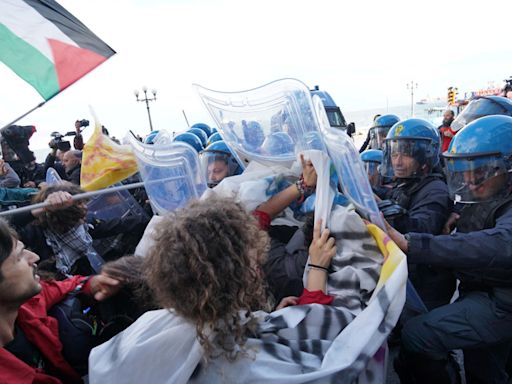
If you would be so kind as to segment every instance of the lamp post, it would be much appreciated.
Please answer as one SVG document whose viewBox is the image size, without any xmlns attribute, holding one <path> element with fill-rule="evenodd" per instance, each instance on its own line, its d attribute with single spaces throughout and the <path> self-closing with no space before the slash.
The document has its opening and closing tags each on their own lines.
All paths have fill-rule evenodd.
<svg viewBox="0 0 512 384">
<path fill-rule="evenodd" d="M 411 90 L 411 117 L 414 117 L 414 89 L 416 89 L 418 88 L 418 84 L 413 81 L 409 82 L 411 83 L 407 83 L 406 87 Z"/>
<path fill-rule="evenodd" d="M 153 130 L 152 122 L 150 112 L 149 102 L 152 101 L 156 101 L 156 90 L 154 89 L 150 92 L 153 94 L 153 98 L 148 98 L 147 95 L 148 87 L 144 86 L 143 85 L 142 90 L 144 93 L 144 98 L 139 99 L 139 90 L 134 90 L 134 94 L 136 97 L 136 101 L 141 102 L 145 102 L 146 104 L 147 109 L 150 128 L 151 133 Z"/>
</svg>

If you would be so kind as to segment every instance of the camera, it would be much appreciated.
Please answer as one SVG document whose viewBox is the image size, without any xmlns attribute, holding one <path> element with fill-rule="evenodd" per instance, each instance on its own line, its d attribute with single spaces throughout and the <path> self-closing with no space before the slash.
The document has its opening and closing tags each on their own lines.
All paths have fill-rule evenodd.
<svg viewBox="0 0 512 384">
<path fill-rule="evenodd" d="M 81 127 L 85 127 L 89 126 L 89 122 L 90 124 L 89 120 L 83 119 L 81 120 L 79 120 L 80 126 Z"/>
<path fill-rule="evenodd" d="M 52 139 L 49 144 L 50 148 L 54 149 L 58 149 L 65 152 L 66 151 L 70 150 L 71 148 L 70 142 L 62 139 L 67 136 L 72 136 L 76 135 L 76 132 L 70 131 L 72 132 L 69 132 L 64 135 L 56 131 L 55 131 L 50 134 L 52 138 Z"/>
</svg>

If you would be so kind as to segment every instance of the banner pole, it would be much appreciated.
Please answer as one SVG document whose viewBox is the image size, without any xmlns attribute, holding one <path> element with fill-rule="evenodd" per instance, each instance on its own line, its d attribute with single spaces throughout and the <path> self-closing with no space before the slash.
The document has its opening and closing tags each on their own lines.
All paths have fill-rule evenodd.
<svg viewBox="0 0 512 384">
<path fill-rule="evenodd" d="M 144 182 L 138 182 L 136 183 L 128 184 L 104 189 L 77 194 L 72 196 L 72 200 L 76 201 L 85 199 L 108 193 L 137 188 L 140 187 L 144 187 Z M 41 202 L 27 206 L 21 207 L 14 209 L 0 212 L 0 217 L 13 215 L 29 211 L 40 208 L 45 208 L 51 206 L 51 204 L 45 202 Z"/>
</svg>

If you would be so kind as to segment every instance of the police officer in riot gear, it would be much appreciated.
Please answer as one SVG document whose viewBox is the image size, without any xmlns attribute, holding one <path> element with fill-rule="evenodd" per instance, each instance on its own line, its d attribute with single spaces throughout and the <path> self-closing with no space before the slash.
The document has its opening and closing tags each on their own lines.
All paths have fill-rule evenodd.
<svg viewBox="0 0 512 384">
<path fill-rule="evenodd" d="M 436 236 L 424 233 L 409 233 L 404 236 L 388 226 L 389 235 L 407 255 L 410 263 L 429 264 L 453 269 L 460 282 L 459 297 L 454 303 L 443 306 L 408 321 L 402 331 L 402 344 L 400 360 L 402 364 L 402 380 L 417 383 L 449 383 L 455 380 L 453 365 L 449 364 L 449 351 L 462 348 L 467 382 L 490 383 L 506 383 L 508 379 L 505 366 L 512 344 L 512 201 L 510 173 L 512 169 L 512 116 L 486 116 L 471 122 L 454 137 L 447 152 L 444 154 L 449 191 L 454 200 L 465 204 L 453 234 Z"/>
<path fill-rule="evenodd" d="M 212 188 L 219 184 L 223 179 L 227 177 L 242 174 L 243 169 L 238 162 L 227 145 L 222 139 L 213 143 L 200 152 L 199 156 L 203 172 L 205 173 L 208 187 Z"/>
<path fill-rule="evenodd" d="M 382 149 L 384 141 L 390 128 L 400 120 L 398 116 L 391 114 L 387 114 L 385 115 L 376 115 L 374 118 L 374 122 L 368 131 L 367 137 L 365 141 L 358 152 L 362 153 L 367 149 Z"/>
<path fill-rule="evenodd" d="M 397 122 L 389 131 L 385 140 L 383 161 L 380 168 L 382 176 L 394 180 L 390 188 L 376 191 L 382 200 L 389 200 L 397 207 L 395 216 L 388 221 L 401 233 L 414 232 L 428 233 L 436 235 L 441 233 L 443 226 L 451 212 L 452 206 L 447 187 L 442 175 L 433 172 L 439 162 L 439 151 L 440 139 L 437 129 L 430 123 L 424 120 L 412 118 Z M 409 274 L 411 281 L 424 301 L 428 309 L 447 304 L 455 291 L 455 280 L 450 271 L 425 265 L 419 266 L 409 265 Z M 389 206 L 385 211 L 391 211 Z"/>
</svg>

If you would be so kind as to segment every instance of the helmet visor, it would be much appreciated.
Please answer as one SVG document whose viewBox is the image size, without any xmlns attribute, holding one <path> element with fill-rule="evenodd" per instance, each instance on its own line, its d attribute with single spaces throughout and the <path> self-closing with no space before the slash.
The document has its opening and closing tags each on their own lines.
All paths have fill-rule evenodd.
<svg viewBox="0 0 512 384">
<path fill-rule="evenodd" d="M 371 128 L 370 129 L 370 148 L 373 149 L 383 149 L 385 140 L 390 127 L 373 127 Z"/>
<path fill-rule="evenodd" d="M 507 190 L 508 182 L 508 173 L 506 165 L 500 155 L 486 155 L 488 156 L 470 157 L 445 157 L 448 189 L 451 196 L 455 202 L 468 203 L 474 203 L 488 201 L 500 196 Z"/>
<path fill-rule="evenodd" d="M 363 162 L 363 164 L 368 176 L 368 178 L 372 187 L 377 187 L 381 186 L 381 176 L 379 172 L 379 169 L 380 163 L 372 161 L 366 161 L 368 162 Z"/>
<path fill-rule="evenodd" d="M 457 131 L 461 129 L 468 124 L 474 120 L 481 117 L 491 115 L 510 115 L 506 108 L 491 99 L 481 98 L 472 101 L 457 117 L 452 123 L 451 126 L 452 130 Z"/>
<path fill-rule="evenodd" d="M 231 154 L 219 151 L 203 151 L 200 155 L 200 159 L 201 167 L 206 177 L 207 185 L 211 188 L 217 185 L 225 178 L 234 174 L 234 169 L 232 169 L 233 162 L 231 158 Z"/>
<path fill-rule="evenodd" d="M 387 139 L 384 148 L 384 156 L 380 174 L 385 177 L 408 178 L 414 178 L 420 176 L 420 169 L 424 164 L 431 165 L 432 147 L 431 141 L 427 139 L 405 138 L 399 139 Z"/>
</svg>

